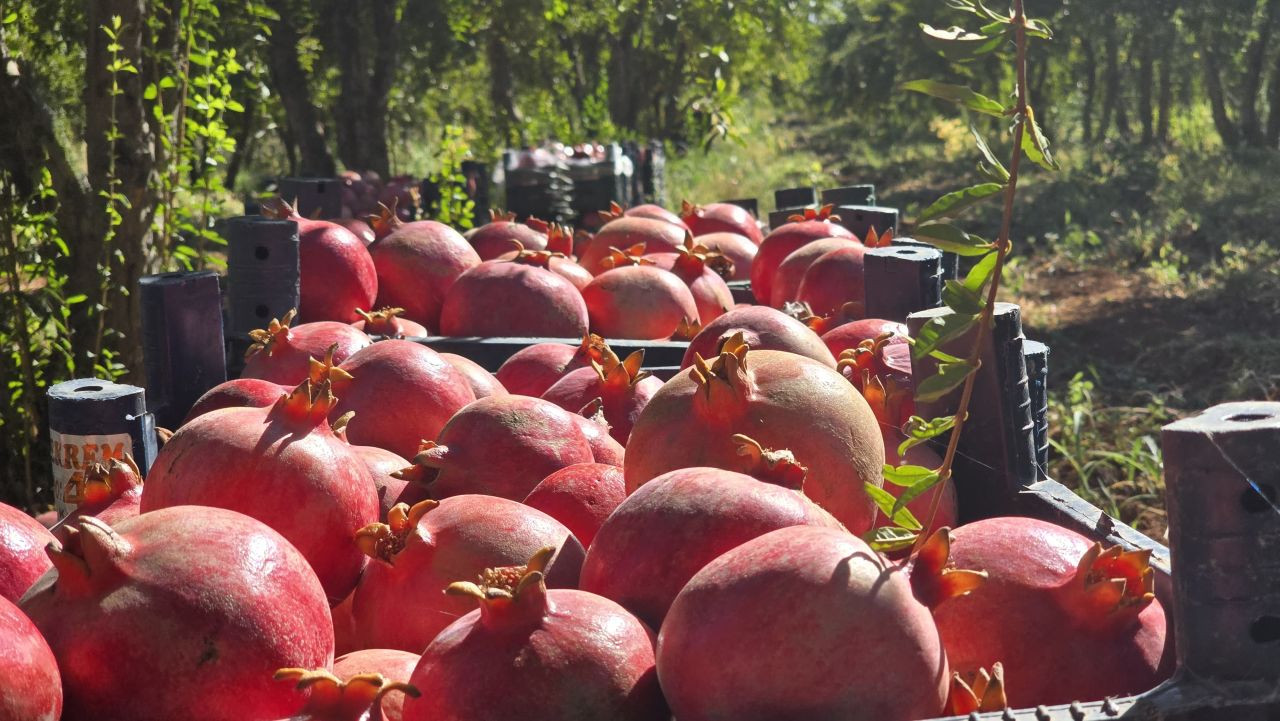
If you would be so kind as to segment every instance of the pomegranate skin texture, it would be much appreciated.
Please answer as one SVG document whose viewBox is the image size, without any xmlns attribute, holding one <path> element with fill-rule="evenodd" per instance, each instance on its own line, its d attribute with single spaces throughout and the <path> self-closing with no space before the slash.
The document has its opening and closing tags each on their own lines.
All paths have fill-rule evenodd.
<svg viewBox="0 0 1280 721">
<path fill-rule="evenodd" d="M 592 331 L 608 338 L 652 340 L 667 340 L 691 327 L 696 328 L 700 322 L 696 302 L 689 288 L 675 274 L 653 266 L 632 265 L 610 269 L 599 274 L 582 292 L 589 314 Z"/>
<path fill-rule="evenodd" d="M 798 290 L 805 273 L 814 262 L 828 252 L 847 247 L 860 247 L 861 243 L 855 239 L 847 238 L 828 238 L 815 241 L 802 246 L 786 256 L 775 272 L 769 303 L 771 307 L 782 309 L 785 303 L 798 300 Z"/>
<path fill-rule="evenodd" d="M 696 356 L 711 358 L 719 354 L 726 341 L 735 335 L 740 333 L 747 344 L 756 350 L 769 350 L 786 351 L 802 355 L 834 368 L 837 362 L 835 357 L 826 349 L 820 337 L 801 322 L 775 309 L 765 306 L 747 306 L 733 309 L 703 327 L 691 341 L 682 361 L 682 369 L 692 365 Z"/>
<path fill-rule="evenodd" d="M 907 328 L 903 323 L 881 319 L 867 318 L 842 324 L 823 333 L 821 337 L 834 357 L 839 358 L 843 352 L 858 347 L 863 341 L 874 341 L 883 334 L 891 334 L 885 341 L 891 343 L 905 343 L 909 333 Z"/>
<path fill-rule="evenodd" d="M 625 447 L 610 435 L 611 430 L 604 416 L 602 399 L 597 398 L 574 415 L 574 421 L 590 446 L 594 462 L 619 467 L 623 466 L 625 455 Z"/>
<path fill-rule="evenodd" d="M 717 252 L 730 260 L 734 266 L 731 276 L 726 280 L 739 281 L 749 280 L 752 265 L 755 257 L 758 252 L 758 246 L 745 236 L 734 233 L 711 233 L 695 237 L 696 242 L 711 251 Z"/>
<path fill-rule="evenodd" d="M 865 307 L 864 279 L 864 260 L 865 248 L 860 244 L 830 251 L 813 262 L 805 272 L 796 294 L 796 300 L 808 304 L 814 314 L 820 316 L 833 315 L 848 303 L 861 304 Z"/>
<path fill-rule="evenodd" d="M 592 239 L 579 259 L 579 264 L 593 274 L 598 275 L 609 269 L 604 261 L 609 258 L 613 249 L 621 250 L 643 243 L 648 253 L 675 252 L 683 243 L 688 230 L 682 223 L 678 225 L 662 220 L 643 217 L 625 216 L 606 223 Z"/>
<path fill-rule="evenodd" d="M 40 523 L 19 509 L 0 503 L 0 597 L 16 603 L 22 596 L 52 565 L 45 552 L 46 546 L 57 541 L 55 537 Z"/>
<path fill-rule="evenodd" d="M 473 393 L 477 399 L 493 396 L 509 395 L 507 391 L 494 375 L 475 362 L 465 357 L 449 353 L 441 353 L 439 354 L 465 378 Z"/>
<path fill-rule="evenodd" d="M 469 241 L 475 249 L 482 261 L 492 260 L 512 250 L 513 243 L 519 243 L 520 247 L 532 251 L 543 251 L 547 249 L 547 235 L 521 223 L 514 222 L 514 215 L 503 215 L 493 214 L 491 222 L 481 226 L 468 236 Z"/>
<path fill-rule="evenodd" d="M 696 237 L 717 233 L 733 233 L 747 237 L 754 245 L 759 245 L 763 239 L 761 229 L 750 212 L 739 206 L 727 203 L 712 203 L 702 206 L 693 205 L 684 200 L 682 204 L 681 218 Z"/>
<path fill-rule="evenodd" d="M 390 234 L 377 240 L 369 247 L 377 272 L 379 287 L 377 307 L 397 307 L 405 309 L 403 316 L 422 325 L 432 332 L 439 330 L 441 308 L 446 294 L 461 274 L 481 263 L 480 257 L 468 242 L 452 228 L 436 221 L 424 220 L 398 225 Z"/>
<path fill-rule="evenodd" d="M 797 249 L 811 242 L 827 238 L 856 238 L 850 231 L 830 220 L 829 206 L 810 218 L 806 217 L 795 220 L 775 229 L 763 239 L 752 265 L 751 284 L 753 292 L 759 301 L 764 302 L 772 299 L 772 292 L 775 273 L 782 262 Z"/>
<path fill-rule="evenodd" d="M 0 693 L 0 721 L 59 721 L 62 711 L 62 687 L 57 663 L 53 653 L 31 620 L 7 598 L 0 598 L 0 678 L 4 679 L 4 689 Z"/>
<path fill-rule="evenodd" d="M 625 361 L 621 360 L 610 350 L 600 364 L 593 361 L 590 367 L 578 369 L 565 375 L 543 394 L 542 398 L 572 412 L 577 412 L 597 399 L 601 399 L 601 408 L 612 437 L 625 446 L 635 420 L 654 393 L 663 386 L 662 381 L 641 370 L 645 351 L 641 349 L 631 354 Z"/>
<path fill-rule="evenodd" d="M 442 335 L 452 336 L 577 338 L 586 334 L 588 322 L 587 306 L 580 291 L 567 279 L 547 269 L 514 261 L 487 261 L 461 274 L 445 295 L 440 315 L 440 330 Z"/>
<path fill-rule="evenodd" d="M 295 313 L 291 311 L 279 319 L 273 319 L 267 328 L 253 331 L 249 334 L 255 342 L 248 350 L 241 378 L 255 378 L 293 387 L 310 377 L 313 360 L 329 358 L 331 365 L 339 365 L 356 352 L 372 344 L 368 335 L 346 323 L 328 322 L 306 323 L 290 328 Z"/>
<path fill-rule="evenodd" d="M 546 548 L 522 566 L 487 569 L 477 581 L 451 584 L 448 592 L 481 605 L 443 630 L 425 650 L 411 681 L 423 694 L 405 704 L 405 721 L 477 721 L 483 719 L 524 719 L 530 721 L 667 721 L 670 716 L 658 685 L 654 665 L 652 632 L 615 602 L 577 590 L 547 590 L 541 570 L 554 549 Z"/>
<path fill-rule="evenodd" d="M 241 513 L 210 507 L 180 506 L 151 511 L 111 528 L 92 516 L 79 519 L 75 538 L 60 551 L 50 551 L 54 566 L 25 596 L 21 606 L 43 634 L 58 661 L 64 691 L 63 721 L 266 721 L 286 717 L 302 706 L 298 692 L 272 680 L 273 671 L 284 666 L 327 667 L 332 661 L 334 641 L 331 616 L 322 586 L 304 557 L 277 532 Z"/>
<path fill-rule="evenodd" d="M 509 393 L 535 397 L 539 397 L 553 384 L 567 373 L 578 368 L 587 367 L 593 359 L 600 360 L 606 346 L 604 339 L 597 335 L 591 334 L 584 337 L 577 347 L 561 343 L 540 343 L 531 345 L 518 351 L 505 361 L 495 373 L 497 379 Z"/>
<path fill-rule="evenodd" d="M 621 467 L 595 462 L 575 464 L 555 471 L 537 485 L 524 500 L 523 504 L 546 513 L 564 524 L 585 547 L 589 548 L 602 523 L 627 496 Z"/>
<path fill-rule="evenodd" d="M 371 308 L 378 294 L 378 278 L 373 259 L 365 243 L 347 228 L 332 222 L 304 218 L 282 200 L 263 205 L 263 214 L 268 217 L 292 220 L 298 224 L 299 290 L 299 316 L 304 322 L 329 321 L 348 323 L 358 320 L 355 308 Z"/>
<path fill-rule="evenodd" d="M 702 568 L 677 595 L 658 635 L 657 666 L 661 685 L 679 721 L 771 721 L 782 718 L 846 719 L 853 721 L 906 721 L 941 715 L 949 686 L 946 655 L 928 609 L 915 600 L 904 572 L 884 561 L 860 539 L 840 530 L 794 525 L 762 535 L 723 554 Z"/>
<path fill-rule="evenodd" d="M 213 387 L 199 398 L 190 410 L 185 420 L 184 424 L 201 415 L 216 410 L 233 407 L 248 407 L 263 408 L 272 406 L 283 396 L 289 394 L 290 386 L 254 378 L 240 378 L 226 381 Z"/>
</svg>

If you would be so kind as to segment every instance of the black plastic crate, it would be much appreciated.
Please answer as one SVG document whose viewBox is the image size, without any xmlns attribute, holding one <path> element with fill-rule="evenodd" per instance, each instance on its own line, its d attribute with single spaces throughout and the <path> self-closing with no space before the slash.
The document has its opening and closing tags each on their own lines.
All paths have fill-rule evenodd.
<svg viewBox="0 0 1280 721">
<path fill-rule="evenodd" d="M 475 362 L 488 371 L 494 372 L 509 358 L 517 352 L 529 346 L 540 343 L 558 343 L 573 346 L 581 345 L 582 339 L 559 338 L 475 337 L 432 336 L 407 339 L 438 351 L 461 355 Z M 644 341 L 617 339 L 608 339 L 609 346 L 621 359 L 641 348 L 645 351 L 645 368 L 666 366 L 679 368 L 689 343 L 680 341 Z"/>
</svg>

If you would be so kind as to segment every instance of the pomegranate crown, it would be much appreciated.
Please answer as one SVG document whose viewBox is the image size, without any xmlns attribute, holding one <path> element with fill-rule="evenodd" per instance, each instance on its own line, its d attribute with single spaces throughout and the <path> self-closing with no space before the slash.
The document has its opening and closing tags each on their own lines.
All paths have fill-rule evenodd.
<svg viewBox="0 0 1280 721">
<path fill-rule="evenodd" d="M 327 378 L 315 384 L 309 377 L 287 394 L 281 396 L 273 408 L 273 412 L 281 413 L 288 418 L 309 425 L 319 426 L 326 421 L 329 413 L 336 404 L 337 399 L 332 392 L 331 383 Z"/>
<path fill-rule="evenodd" d="M 541 219 L 532 216 L 524 221 L 524 225 L 540 233 L 544 234 L 548 233 L 551 227 L 551 224 Z"/>
<path fill-rule="evenodd" d="M 377 203 L 380 209 L 378 214 L 369 216 L 368 221 L 372 228 L 379 234 L 386 234 L 394 231 L 405 224 L 400 219 L 397 213 L 399 198 L 393 196 L 390 206 L 381 202 Z"/>
<path fill-rule="evenodd" d="M 792 452 L 784 449 L 778 450 L 765 449 L 759 442 L 743 434 L 734 434 L 731 439 L 736 446 L 738 455 L 743 457 L 743 472 L 760 480 L 797 491 L 802 491 L 807 470 L 805 466 L 799 463 Z"/>
<path fill-rule="evenodd" d="M 803 209 L 802 213 L 794 214 L 787 217 L 789 222 L 819 221 L 838 222 L 841 220 L 840 216 L 833 214 L 834 204 L 827 204 L 817 209 L 809 208 Z"/>
<path fill-rule="evenodd" d="M 682 199 L 680 215 L 682 219 L 687 219 L 693 217 L 697 217 L 702 215 L 704 211 L 703 207 L 701 206 Z"/>
<path fill-rule="evenodd" d="M 865 318 L 864 304 L 862 301 L 850 301 L 845 303 L 831 315 L 825 316 L 818 316 L 814 314 L 809 304 L 802 301 L 786 301 L 781 309 L 783 313 L 803 323 L 817 334 L 822 335 L 840 325 L 845 321 Z"/>
<path fill-rule="evenodd" d="M 245 356 L 246 360 L 263 351 L 269 356 L 279 344 L 288 338 L 289 328 L 297 314 L 297 308 L 292 308 L 285 315 L 278 319 L 272 319 L 266 329 L 256 329 L 249 332 L 249 336 L 254 342 L 247 351 Z"/>
<path fill-rule="evenodd" d="M 56 588 L 58 594 L 81 594 L 110 583 L 118 577 L 121 564 L 132 549 L 129 543 L 105 522 L 94 516 L 79 516 L 72 525 L 64 526 L 65 541 L 61 547 L 54 541 L 46 546 L 45 551 L 53 566 L 58 572 Z"/>
<path fill-rule="evenodd" d="M 953 671 L 947 705 L 947 714 L 952 715 L 965 715 L 973 713 L 999 712 L 1008 707 L 1004 683 L 1003 666 L 999 661 L 992 665 L 990 672 L 985 668 L 980 667 L 975 671 L 963 673 Z"/>
<path fill-rule="evenodd" d="M 411 506 L 404 503 L 398 503 L 389 510 L 387 523 L 371 523 L 356 532 L 355 541 L 359 549 L 366 555 L 393 565 L 395 556 L 404 549 L 412 534 L 419 533 L 418 524 L 427 513 L 440 504 L 435 500 L 423 500 Z"/>
<path fill-rule="evenodd" d="M 573 229 L 568 226 L 552 223 L 546 233 L 548 239 L 547 244 L 547 251 L 567 257 L 573 255 L 574 240 L 575 234 Z"/>
<path fill-rule="evenodd" d="M 607 357 L 614 355 L 606 340 L 600 335 L 593 333 L 589 333 L 583 337 L 577 352 L 577 354 L 584 356 L 588 359 L 598 362 L 602 361 Z"/>
<path fill-rule="evenodd" d="M 545 592 L 544 578 L 546 568 L 555 553 L 555 547 L 547 546 L 537 550 L 525 565 L 489 568 L 483 571 L 475 582 L 454 582 L 445 591 L 451 595 L 468 596 L 479 599 L 483 603 L 498 601 L 515 601 L 535 587 Z"/>
<path fill-rule="evenodd" d="M 328 347 L 323 360 L 318 360 L 313 357 L 308 360 L 308 379 L 316 386 L 328 382 L 331 387 L 335 386 L 340 390 L 354 378 L 351 374 L 338 366 L 335 362 L 335 356 L 337 348 L 337 342 Z"/>
<path fill-rule="evenodd" d="M 871 226 L 863 242 L 864 246 L 868 248 L 889 247 L 892 243 L 894 235 L 892 228 L 886 230 L 882 235 L 878 235 L 875 228 Z"/>
<path fill-rule="evenodd" d="M 281 195 L 274 198 L 268 199 L 260 204 L 260 216 L 273 219 L 292 219 L 299 217 L 296 208 L 296 198 L 294 204 L 290 204 Z"/>
<path fill-rule="evenodd" d="M 310 692 L 305 709 L 308 713 L 349 714 L 351 718 L 368 710 L 378 708 L 383 698 L 389 693 L 398 691 L 416 699 L 421 695 L 418 689 L 409 683 L 391 681 L 379 673 L 365 673 L 355 675 L 344 681 L 325 669 L 281 668 L 274 673 L 274 680 L 294 683 L 297 690 Z M 380 713 L 372 718 L 382 718 Z"/>
<path fill-rule="evenodd" d="M 611 201 L 609 210 L 596 211 L 602 225 L 614 220 L 625 216 L 625 208 L 616 202 Z"/>
<path fill-rule="evenodd" d="M 528 250 L 520 240 L 510 237 L 507 241 L 513 244 L 516 255 L 508 261 L 536 266 L 548 269 L 552 258 L 566 258 L 565 254 L 549 250 Z"/>
<path fill-rule="evenodd" d="M 367 311 L 355 307 L 355 312 L 364 320 L 364 332 L 371 334 L 392 336 L 398 333 L 396 320 L 399 315 L 405 312 L 405 308 L 397 307 L 384 307 L 374 311 Z"/>
<path fill-rule="evenodd" d="M 681 319 L 672 335 L 672 339 L 690 341 L 697 336 L 702 327 L 699 319 L 691 319 L 682 315 Z"/>
<path fill-rule="evenodd" d="M 750 349 L 742 332 L 738 332 L 723 341 L 719 355 L 709 362 L 696 352 L 690 372 L 691 377 L 697 384 L 701 392 L 700 397 L 708 403 L 715 404 L 727 395 L 738 397 L 747 391 L 750 382 L 747 370 L 747 354 Z"/>
<path fill-rule="evenodd" d="M 1065 607 L 1074 614 L 1083 625 L 1093 627 L 1110 627 L 1127 625 L 1154 600 L 1154 570 L 1150 565 L 1151 549 L 1125 550 L 1119 546 L 1105 547 L 1096 541 L 1081 557 L 1072 581 L 1066 588 L 1069 595 L 1080 594 L 1079 598 L 1066 600 Z"/>
<path fill-rule="evenodd" d="M 689 267 L 697 272 L 701 272 L 703 267 L 710 268 L 718 275 L 727 280 L 732 278 L 735 267 L 731 260 L 719 252 L 697 243 L 691 231 L 686 231 L 684 243 L 676 249 L 678 257 L 675 263 Z"/>
<path fill-rule="evenodd" d="M 490 222 L 510 222 L 515 221 L 517 216 L 514 212 L 504 211 L 497 208 L 490 208 L 489 210 Z"/>
<path fill-rule="evenodd" d="M 79 505 L 90 505 L 108 502 L 119 497 L 129 490 L 142 484 L 142 474 L 131 454 L 125 452 L 121 458 L 112 458 L 88 464 L 81 473 L 75 473 L 65 486 L 63 496 L 65 501 Z"/>
<path fill-rule="evenodd" d="M 914 562 L 910 576 L 913 592 L 918 601 L 930 609 L 935 609 L 946 600 L 966 595 L 982 585 L 987 579 L 987 572 L 956 568 L 950 553 L 951 541 L 951 528 L 943 527 L 934 533 L 921 548 Z"/>
<path fill-rule="evenodd" d="M 646 244 L 641 242 L 624 249 L 610 247 L 608 257 L 602 259 L 601 264 L 605 269 L 610 269 L 632 265 L 654 265 L 653 261 L 643 256 Z"/>
<path fill-rule="evenodd" d="M 614 352 L 606 346 L 606 354 L 599 360 L 592 359 L 590 363 L 604 385 L 608 387 L 621 388 L 631 388 L 652 374 L 642 370 L 644 355 L 644 349 L 640 349 L 632 353 L 624 360 L 620 360 Z"/>
</svg>

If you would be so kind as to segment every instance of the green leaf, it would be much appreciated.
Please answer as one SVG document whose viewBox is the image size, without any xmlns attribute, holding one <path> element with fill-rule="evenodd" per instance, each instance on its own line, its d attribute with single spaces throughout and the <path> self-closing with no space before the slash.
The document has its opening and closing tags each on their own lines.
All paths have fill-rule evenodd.
<svg viewBox="0 0 1280 721">
<path fill-rule="evenodd" d="M 922 525 L 916 517 L 906 508 L 899 508 L 894 512 L 896 500 L 892 494 L 882 488 L 871 483 L 865 483 L 865 489 L 882 512 L 897 526 L 911 530 L 917 531 L 921 529 Z"/>
<path fill-rule="evenodd" d="M 940 480 L 940 476 L 935 473 L 931 477 L 925 478 L 908 488 L 900 494 L 895 503 L 893 510 L 895 513 L 938 484 Z"/>
<path fill-rule="evenodd" d="M 1004 39 L 1003 33 L 992 36 L 971 32 L 956 26 L 945 29 L 934 28 L 926 24 L 920 24 L 924 35 L 925 44 L 951 60 L 964 60 L 990 53 L 998 48 Z"/>
<path fill-rule="evenodd" d="M 1034 110 L 1028 106 L 1026 120 L 1026 127 L 1023 132 L 1022 149 L 1029 159 L 1046 170 L 1057 170 L 1059 166 L 1049 152 L 1049 141 L 1044 136 L 1035 119 Z"/>
<path fill-rule="evenodd" d="M 977 128 L 971 124 L 970 129 L 979 150 L 987 164 L 979 163 L 979 169 L 983 171 L 984 175 L 999 183 L 1004 184 L 1009 180 L 1009 173 L 1000 161 L 993 153 Z"/>
<path fill-rule="evenodd" d="M 909 465 L 891 466 L 886 464 L 884 468 L 884 481 L 897 486 L 907 488 L 932 475 L 937 475 L 936 470 L 917 465 Z"/>
<path fill-rule="evenodd" d="M 958 313 L 970 315 L 975 315 L 981 312 L 985 304 L 984 300 L 974 291 L 966 287 L 963 283 L 953 280 L 946 280 L 942 292 L 942 299 L 945 305 Z"/>
<path fill-rule="evenodd" d="M 964 360 L 960 358 L 944 352 L 935 348 L 928 356 L 942 362 L 959 362 Z"/>
<path fill-rule="evenodd" d="M 952 312 L 948 314 L 934 317 L 927 322 L 916 335 L 911 350 L 913 360 L 920 360 L 928 356 L 935 350 L 946 342 L 963 334 L 976 322 L 977 315 L 963 315 Z"/>
<path fill-rule="evenodd" d="M 6 25 L 11 24 L 16 21 L 18 17 L 18 13 L 15 11 L 7 14 L 0 23 Z"/>
<path fill-rule="evenodd" d="M 979 293 L 989 280 L 998 260 L 998 252 L 992 251 L 982 258 L 968 271 L 963 282 L 964 286 L 975 293 Z"/>
<path fill-rule="evenodd" d="M 144 99 L 149 100 L 154 100 L 157 96 L 158 93 L 156 85 L 153 83 L 149 83 L 144 90 Z"/>
<path fill-rule="evenodd" d="M 967 362 L 940 364 L 936 374 L 919 383 L 916 389 L 915 398 L 917 402 L 927 402 L 936 401 L 962 384 L 970 373 L 976 369 L 977 365 L 972 365 Z"/>
<path fill-rule="evenodd" d="M 951 224 L 939 223 L 926 223 L 916 227 L 912 237 L 935 246 L 941 250 L 955 253 L 964 256 L 980 256 L 986 254 L 993 246 L 979 236 L 971 235 Z"/>
<path fill-rule="evenodd" d="M 1053 34 L 1049 26 L 1043 20 L 1037 19 L 1027 19 L 1025 28 L 1027 35 L 1034 37 L 1045 39 L 1052 39 Z"/>
<path fill-rule="evenodd" d="M 914 544 L 919 535 L 917 531 L 889 526 L 883 526 L 870 530 L 861 537 L 872 549 L 878 552 L 892 552 L 907 549 Z"/>
<path fill-rule="evenodd" d="M 943 416 L 926 421 L 918 416 L 912 416 L 907 423 L 907 430 L 908 438 L 901 443 L 898 448 L 898 453 L 901 457 L 912 447 L 919 445 L 950 431 L 955 425 L 955 416 Z"/>
<path fill-rule="evenodd" d="M 902 89 L 917 92 L 958 104 L 971 110 L 996 117 L 1003 117 L 1006 113 L 1006 108 L 998 102 L 974 91 L 967 87 L 928 80 L 917 80 L 904 83 L 900 86 Z"/>
<path fill-rule="evenodd" d="M 996 183 L 983 183 L 948 193 L 940 198 L 923 211 L 918 218 L 917 223 L 945 217 L 955 217 L 968 208 L 973 206 L 985 199 L 989 198 L 998 194 L 1004 189 L 1004 185 Z"/>
<path fill-rule="evenodd" d="M 81 303 L 87 300 L 87 295 L 83 294 L 78 294 L 67 297 L 63 302 L 67 305 L 72 305 L 76 304 Z"/>
</svg>

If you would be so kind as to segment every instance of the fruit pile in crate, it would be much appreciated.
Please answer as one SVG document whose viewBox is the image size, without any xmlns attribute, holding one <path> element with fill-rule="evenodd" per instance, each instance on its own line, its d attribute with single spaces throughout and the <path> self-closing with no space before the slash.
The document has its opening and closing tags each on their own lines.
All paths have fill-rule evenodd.
<svg viewBox="0 0 1280 721">
<path fill-rule="evenodd" d="M 1082 702 L 1146 693 L 1174 672 L 1173 644 L 1150 553 L 1100 528 L 969 509 L 1008 508 L 1014 499 L 982 497 L 982 479 L 946 480 L 935 503 L 885 466 L 938 466 L 937 451 L 902 434 L 913 409 L 913 371 L 903 322 L 926 292 L 892 318 L 867 317 L 875 285 L 862 272 L 892 232 L 854 234 L 823 209 L 810 209 L 765 235 L 748 212 L 730 204 L 687 205 L 681 217 L 651 205 L 617 212 L 591 237 L 500 216 L 465 236 L 437 222 L 379 218 L 370 247 L 339 226 L 300 217 L 281 203 L 232 234 L 232 276 L 244 257 L 290 265 L 258 287 L 232 277 L 231 325 L 292 294 L 297 307 L 254 331 L 241 377 L 200 389 L 157 371 L 154 387 L 174 428 L 153 458 L 145 442 L 78 467 L 58 493 L 62 518 L 49 530 L 16 510 L 0 506 L 0 666 L 12 683 L 0 696 L 0 719 L 406 719 L 903 719 Z M 526 337 L 524 346 L 498 359 L 437 352 L 431 345 L 441 335 Z M 916 548 L 880 553 L 864 540 L 877 526 L 913 524 L 922 531 Z M 736 274 L 782 309 L 733 303 L 725 278 Z M 672 336 L 690 339 L 659 379 L 648 356 Z M 972 414 L 1001 416 L 999 397 L 981 397 Z M 1041 512 L 1090 517 L 1077 500 Z M 114 383 L 82 387 L 110 396 Z"/>
</svg>

